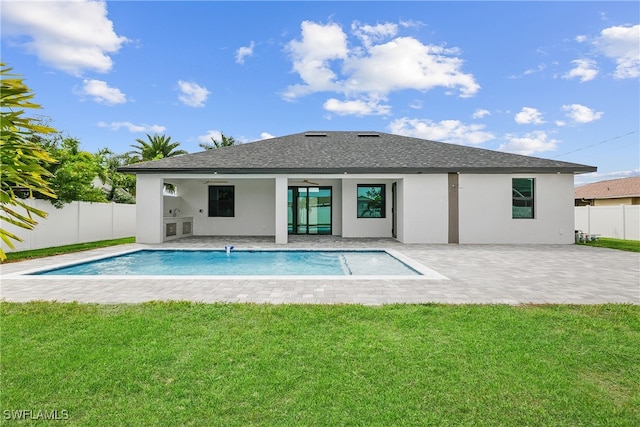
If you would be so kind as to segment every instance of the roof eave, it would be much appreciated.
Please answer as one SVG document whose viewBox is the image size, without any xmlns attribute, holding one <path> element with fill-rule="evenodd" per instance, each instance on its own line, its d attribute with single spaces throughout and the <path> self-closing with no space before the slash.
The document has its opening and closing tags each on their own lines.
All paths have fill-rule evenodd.
<svg viewBox="0 0 640 427">
<path fill-rule="evenodd" d="M 118 168 L 118 172 L 138 174 L 177 173 L 196 174 L 316 174 L 427 174 L 450 173 L 497 174 L 530 173 L 550 174 L 554 173 L 567 174 L 576 174 L 593 172 L 597 171 L 597 167 L 586 166 L 566 167 L 485 167 L 453 167 L 444 167 L 422 168 L 417 167 L 397 168 L 378 168 L 370 167 L 356 168 L 352 167 L 338 168 L 187 168 L 158 168 L 154 167 L 136 168 L 123 167 Z"/>
<path fill-rule="evenodd" d="M 596 195 L 580 196 L 576 195 L 576 198 L 585 199 L 617 199 L 636 198 L 640 197 L 640 194 L 629 194 L 631 195 L 623 194 L 625 195 L 619 194 L 621 195 Z"/>
</svg>

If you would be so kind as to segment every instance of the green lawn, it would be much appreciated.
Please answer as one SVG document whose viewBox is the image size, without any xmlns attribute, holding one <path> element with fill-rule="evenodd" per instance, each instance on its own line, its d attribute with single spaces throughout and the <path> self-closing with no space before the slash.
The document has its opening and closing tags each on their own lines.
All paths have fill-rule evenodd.
<svg viewBox="0 0 640 427">
<path fill-rule="evenodd" d="M 6 252 L 7 258 L 4 263 L 57 255 L 67 253 L 76 252 L 99 248 L 124 244 L 135 243 L 135 237 L 127 237 L 118 239 L 98 241 L 94 242 L 82 243 L 38 249 L 12 252 Z"/>
<path fill-rule="evenodd" d="M 314 425 L 325 426 L 356 425 L 369 426 L 413 425 L 562 426 L 640 426 L 640 306 L 628 305 L 571 306 L 567 305 L 394 305 L 375 307 L 352 305 L 281 305 L 161 303 L 111 305 L 1 302 L 0 309 L 2 368 L 0 414 L 4 419 L 15 410 L 55 411 L 68 417 L 61 425 L 96 426 L 147 425 L 180 426 Z"/>
<path fill-rule="evenodd" d="M 620 250 L 636 252 L 640 252 L 640 241 L 636 240 L 626 240 L 610 238 L 606 238 L 602 237 L 595 241 L 586 242 L 580 244 L 597 247 L 602 247 Z"/>
</svg>

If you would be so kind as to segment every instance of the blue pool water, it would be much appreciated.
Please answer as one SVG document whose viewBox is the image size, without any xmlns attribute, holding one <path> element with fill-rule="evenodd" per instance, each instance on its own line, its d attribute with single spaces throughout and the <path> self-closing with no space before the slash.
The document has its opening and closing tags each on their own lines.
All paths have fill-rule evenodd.
<svg viewBox="0 0 640 427">
<path fill-rule="evenodd" d="M 120 255 L 34 273 L 38 275 L 220 275 L 238 276 L 255 275 L 273 276 L 300 275 L 421 275 L 416 270 L 384 251 L 364 251 L 270 250 L 235 250 L 228 253 L 223 250 L 141 250 Z"/>
</svg>

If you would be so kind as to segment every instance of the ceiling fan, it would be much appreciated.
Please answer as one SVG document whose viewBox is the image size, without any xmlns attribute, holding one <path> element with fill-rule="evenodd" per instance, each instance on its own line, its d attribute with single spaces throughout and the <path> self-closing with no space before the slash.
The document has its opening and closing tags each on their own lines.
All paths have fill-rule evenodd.
<svg viewBox="0 0 640 427">
<path fill-rule="evenodd" d="M 207 180 L 202 182 L 204 183 L 202 184 L 215 184 L 224 183 L 228 183 L 228 181 L 226 180 Z"/>
</svg>

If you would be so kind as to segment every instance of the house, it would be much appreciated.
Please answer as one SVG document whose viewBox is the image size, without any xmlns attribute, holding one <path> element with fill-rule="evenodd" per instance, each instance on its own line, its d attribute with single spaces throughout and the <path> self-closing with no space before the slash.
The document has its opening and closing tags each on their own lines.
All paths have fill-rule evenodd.
<svg viewBox="0 0 640 427">
<path fill-rule="evenodd" d="M 137 174 L 137 242 L 150 244 L 185 235 L 216 236 L 274 236 L 276 243 L 287 243 L 289 234 L 330 234 L 346 238 L 375 237 L 395 238 L 404 243 L 569 243 L 574 242 L 573 174 L 596 171 L 595 167 L 395 135 L 381 132 L 316 131 L 301 133 L 265 140 L 125 166 L 119 171 Z M 164 183 L 176 185 L 178 197 L 163 197 Z"/>
<path fill-rule="evenodd" d="M 575 206 L 602 206 L 625 205 L 640 205 L 640 176 L 633 177 L 595 182 L 590 184 L 583 185 L 575 189 Z"/>
</svg>

